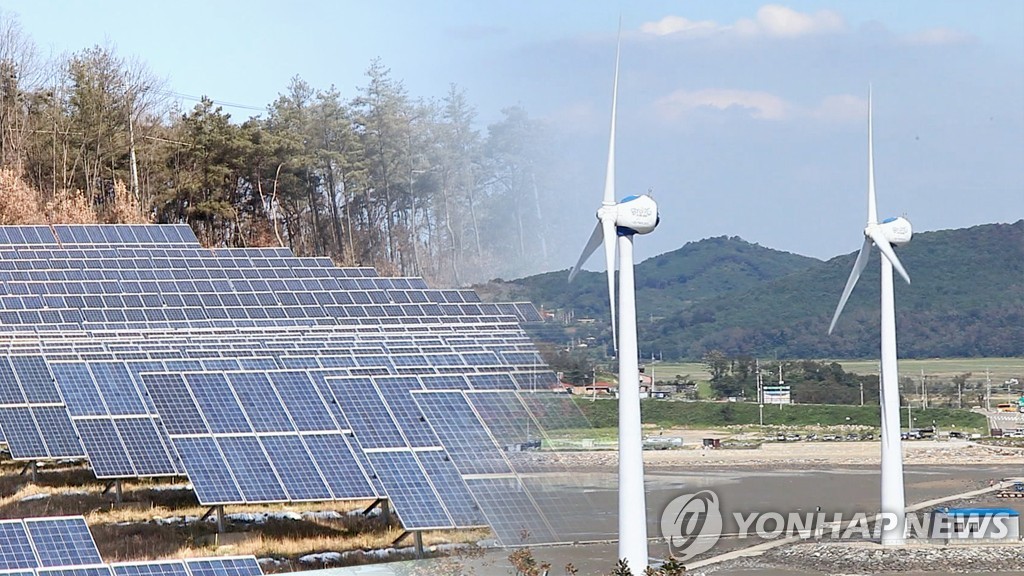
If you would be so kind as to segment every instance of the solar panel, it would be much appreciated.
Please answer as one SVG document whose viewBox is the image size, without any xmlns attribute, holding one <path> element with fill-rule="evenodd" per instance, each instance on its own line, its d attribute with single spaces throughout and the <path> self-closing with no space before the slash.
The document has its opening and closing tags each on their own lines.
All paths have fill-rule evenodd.
<svg viewBox="0 0 1024 576">
<path fill-rule="evenodd" d="M 262 576 L 262 571 L 254 556 L 246 557 L 232 557 L 197 559 L 188 559 L 184 561 L 191 576 Z"/>
<path fill-rule="evenodd" d="M 38 562 L 34 553 L 24 524 L 19 520 L 0 521 L 0 570 L 11 570 L 38 567 Z"/>
<path fill-rule="evenodd" d="M 432 290 L 419 278 L 381 278 L 370 268 L 337 269 L 327 259 L 297 258 L 287 248 L 202 250 L 188 226 L 91 225 L 31 228 L 0 228 L 0 245 L 18 246 L 0 259 L 0 342 L 9 353 L 0 357 L 0 423 L 15 459 L 43 459 L 87 454 L 97 476 L 108 478 L 173 474 L 181 461 L 201 501 L 206 504 L 360 498 L 379 496 L 389 486 L 402 492 L 393 498 L 398 515 L 418 526 L 472 525 L 480 521 L 474 498 L 460 477 L 474 464 L 477 475 L 509 474 L 508 463 L 489 436 L 520 421 L 506 410 L 491 430 L 462 395 L 427 409 L 411 391 L 515 390 L 523 384 L 509 373 L 534 366 L 544 373 L 532 346 L 515 321 L 530 315 L 532 306 L 484 304 L 469 290 Z M 418 490 L 438 504 L 432 511 L 412 503 Z M 414 489 L 396 488 L 396 480 L 408 476 Z M 531 386 L 548 376 L 530 377 Z"/>
<path fill-rule="evenodd" d="M 520 479 L 516 477 L 499 477 L 497 478 L 469 478 L 465 480 L 470 491 L 478 502 L 489 524 L 501 541 L 508 546 L 520 546 L 534 543 L 558 541 L 555 532 L 548 522 L 545 514 L 538 506 Z"/>
<path fill-rule="evenodd" d="M 84 519 L 80 517 L 31 518 L 24 521 L 27 531 L 37 555 L 41 567 L 67 566 L 97 564 L 102 562 L 98 550 Z"/>
<path fill-rule="evenodd" d="M 478 418 L 462 393 L 457 391 L 447 392 L 428 392 L 424 391 L 412 395 L 430 425 L 462 474 L 470 475 L 479 474 L 511 474 L 512 470 L 509 464 L 501 455 L 493 438 Z"/>
<path fill-rule="evenodd" d="M 114 576 L 190 576 L 186 570 L 184 562 L 180 561 L 164 561 L 119 563 L 111 564 L 111 568 Z"/>
<path fill-rule="evenodd" d="M 454 520 L 448 515 L 437 494 L 411 451 L 388 451 L 386 452 L 371 452 L 367 454 L 371 464 L 401 519 L 404 527 L 410 530 L 451 528 L 456 526 Z"/>
</svg>

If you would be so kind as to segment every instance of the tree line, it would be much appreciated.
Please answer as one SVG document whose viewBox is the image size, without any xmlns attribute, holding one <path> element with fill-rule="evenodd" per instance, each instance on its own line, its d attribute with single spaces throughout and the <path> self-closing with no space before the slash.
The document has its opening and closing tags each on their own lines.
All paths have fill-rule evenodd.
<svg viewBox="0 0 1024 576">
<path fill-rule="evenodd" d="M 144 221 L 189 223 L 204 244 L 220 246 L 284 245 L 301 255 L 328 256 L 341 265 L 373 266 L 385 274 L 416 275 L 442 285 L 457 285 L 542 270 L 549 250 L 543 233 L 552 178 L 550 137 L 544 124 L 516 105 L 502 110 L 500 120 L 481 131 L 466 92 L 453 84 L 441 98 L 413 98 L 379 59 L 368 64 L 364 85 L 347 98 L 335 86 L 316 88 L 296 76 L 262 114 L 239 121 L 206 96 L 189 109 L 180 109 L 170 88 L 141 61 L 119 55 L 111 46 L 95 46 L 45 61 L 13 15 L 0 11 L 0 167 L 4 196 L 17 195 L 20 201 L 0 200 L 0 224 L 40 221 Z"/>
</svg>

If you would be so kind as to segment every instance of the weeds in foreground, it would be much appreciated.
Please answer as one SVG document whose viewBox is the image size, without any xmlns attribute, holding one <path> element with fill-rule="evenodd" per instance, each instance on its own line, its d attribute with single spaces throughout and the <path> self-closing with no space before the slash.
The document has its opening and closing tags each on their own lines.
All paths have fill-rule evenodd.
<svg viewBox="0 0 1024 576">
<path fill-rule="evenodd" d="M 520 548 L 509 555 L 508 559 L 514 570 L 516 576 L 554 576 L 550 574 L 551 563 L 540 562 L 533 556 L 533 552 L 528 548 Z M 670 559 L 658 567 L 647 567 L 642 576 L 682 576 L 686 571 L 685 565 L 674 559 Z M 634 576 L 626 561 L 620 558 L 609 576 Z M 564 566 L 564 576 L 578 576 L 579 572 L 575 566 L 570 563 Z"/>
</svg>

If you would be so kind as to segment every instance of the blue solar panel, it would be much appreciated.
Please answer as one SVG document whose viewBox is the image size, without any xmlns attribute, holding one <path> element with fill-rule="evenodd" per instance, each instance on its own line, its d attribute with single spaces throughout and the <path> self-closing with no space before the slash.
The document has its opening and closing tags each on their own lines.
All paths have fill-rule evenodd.
<svg viewBox="0 0 1024 576">
<path fill-rule="evenodd" d="M 250 433 L 252 429 L 223 375 L 219 374 L 199 373 L 189 373 L 184 376 L 189 388 L 194 396 L 211 431 L 215 434 L 242 433 Z"/>
<path fill-rule="evenodd" d="M 459 472 L 450 460 L 447 454 L 441 450 L 416 452 L 416 457 L 436 491 L 456 526 L 463 527 L 486 526 L 486 521 Z"/>
<path fill-rule="evenodd" d="M 98 392 L 92 375 L 89 371 L 86 362 L 74 362 L 68 363 L 61 362 L 57 363 L 50 363 L 51 370 L 64 398 L 70 416 L 99 416 L 107 414 L 107 410 Z"/>
<path fill-rule="evenodd" d="M 255 557 L 248 557 L 193 559 L 187 559 L 185 562 L 188 570 L 192 576 L 262 576 L 262 571 Z"/>
<path fill-rule="evenodd" d="M 425 392 L 413 394 L 414 398 L 429 424 L 438 436 L 462 474 L 511 474 L 512 470 L 507 461 L 503 458 L 490 434 L 480 421 L 461 392 Z"/>
<path fill-rule="evenodd" d="M 26 519 L 24 522 L 40 562 L 40 566 L 46 567 L 97 564 L 102 562 L 98 550 L 84 519 L 80 517 L 56 517 L 50 518 Z"/>
<path fill-rule="evenodd" d="M 339 426 L 332 417 L 322 398 L 306 373 L 297 371 L 279 371 L 266 374 L 278 391 L 294 423 L 301 432 L 328 431 L 337 431 Z"/>
<path fill-rule="evenodd" d="M 113 421 L 118 435 L 121 439 L 137 476 L 157 476 L 172 475 L 179 473 L 161 438 L 160 433 L 153 419 L 147 417 L 133 418 L 117 418 Z"/>
<path fill-rule="evenodd" d="M 110 415 L 137 415 L 146 413 L 146 407 L 143 402 L 136 386 L 124 364 L 119 362 L 90 362 L 89 367 L 99 388 Z"/>
<path fill-rule="evenodd" d="M 16 378 L 7 358 L 0 358 L 0 404 L 22 404 L 26 403 L 24 395 Z"/>
<path fill-rule="evenodd" d="M 426 447 L 439 446 L 440 442 L 427 423 L 412 398 L 411 390 L 422 389 L 416 377 L 377 377 L 372 380 L 381 392 L 382 396 L 408 442 L 409 447 Z"/>
<path fill-rule="evenodd" d="M 114 576 L 189 576 L 182 561 L 156 561 L 152 562 L 115 563 L 111 565 Z"/>
<path fill-rule="evenodd" d="M 228 373 L 227 377 L 253 427 L 256 432 L 292 432 L 296 431 L 289 416 L 265 374 L 255 373 Z"/>
<path fill-rule="evenodd" d="M 50 458 L 72 458 L 86 456 L 83 448 L 65 407 L 61 406 L 35 406 L 30 409 L 47 447 L 47 453 Z"/>
<path fill-rule="evenodd" d="M 251 436 L 218 436 L 217 441 L 246 502 L 276 502 L 287 501 L 288 497 L 280 483 L 274 470 L 256 438 Z"/>
<path fill-rule="evenodd" d="M 29 409 L 25 407 L 0 407 L 0 426 L 3 430 L 11 455 L 14 459 L 27 460 L 34 460 L 46 457 L 47 453 L 45 445 Z"/>
<path fill-rule="evenodd" d="M 260 441 L 264 447 L 285 488 L 290 501 L 303 501 L 330 500 L 334 498 L 301 439 L 298 435 L 274 435 L 261 437 Z"/>
<path fill-rule="evenodd" d="M 501 541 L 507 545 L 523 545 L 540 542 L 551 542 L 557 540 L 555 533 L 543 513 L 520 480 L 515 477 L 501 477 L 499 478 L 468 478 L 466 483 L 482 510 L 489 524 Z"/>
<path fill-rule="evenodd" d="M 182 377 L 176 374 L 142 374 L 141 378 L 168 433 L 172 435 L 179 434 L 208 434 L 209 430 Z"/>
<path fill-rule="evenodd" d="M 13 356 L 9 359 L 29 403 L 58 403 L 62 401 L 42 357 L 38 356 Z"/>
<path fill-rule="evenodd" d="M 29 540 L 28 534 L 22 521 L 17 520 L 0 521 L 0 570 L 9 570 L 38 567 L 38 563 Z"/>
<path fill-rule="evenodd" d="M 204 505 L 230 504 L 244 502 L 242 495 L 230 472 L 217 444 L 212 437 L 179 437 L 171 440 L 179 455 L 197 494 L 199 502 Z"/>
<path fill-rule="evenodd" d="M 405 448 L 407 445 L 372 381 L 368 378 L 328 378 L 327 381 L 335 399 L 342 409 L 357 441 L 363 449 L 382 448 Z"/>
<path fill-rule="evenodd" d="M 404 527 L 411 530 L 416 529 L 450 528 L 456 525 L 445 511 L 436 492 L 411 452 L 371 452 L 367 455 L 372 466 L 399 514 Z"/>
<path fill-rule="evenodd" d="M 84 418 L 77 420 L 76 425 L 86 452 L 88 456 L 95 475 L 99 478 L 120 478 L 136 476 L 135 470 L 126 450 L 119 437 L 112 421 L 108 418 Z"/>
<path fill-rule="evenodd" d="M 362 453 L 353 449 L 341 434 L 308 434 L 302 436 L 314 461 L 317 465 L 336 499 L 360 499 L 374 498 L 379 495 L 370 485 L 365 472 L 357 459 Z"/>
</svg>

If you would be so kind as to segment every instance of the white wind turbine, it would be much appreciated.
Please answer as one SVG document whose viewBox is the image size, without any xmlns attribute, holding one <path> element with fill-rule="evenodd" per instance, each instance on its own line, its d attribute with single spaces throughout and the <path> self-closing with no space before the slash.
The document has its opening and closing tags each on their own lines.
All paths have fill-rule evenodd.
<svg viewBox="0 0 1024 576">
<path fill-rule="evenodd" d="M 657 205 L 649 195 L 629 196 L 616 203 L 614 178 L 616 111 L 619 64 L 619 50 L 617 46 L 608 157 L 603 202 L 597 213 L 598 222 L 578 261 L 569 274 L 570 283 L 582 266 L 602 242 L 604 244 L 613 338 L 616 334 L 615 277 L 616 236 L 620 260 L 617 353 L 619 361 L 619 420 L 618 424 L 619 442 L 619 531 L 618 558 L 626 561 L 633 574 L 642 574 L 648 565 L 646 505 L 643 467 L 638 355 L 634 281 L 633 236 L 652 232 L 659 222 Z"/>
<path fill-rule="evenodd" d="M 881 414 L 881 511 L 895 516 L 895 525 L 884 524 L 881 539 L 883 545 L 899 545 L 905 542 L 905 498 L 902 453 L 901 448 L 898 378 L 893 280 L 894 267 L 909 285 L 910 279 L 891 245 L 903 245 L 910 241 L 912 234 L 911 224 L 904 217 L 890 218 L 878 223 L 874 181 L 872 131 L 872 104 L 869 90 L 868 163 L 868 221 L 864 232 L 865 238 L 829 327 L 830 335 L 850 295 L 868 261 L 872 244 L 877 246 L 882 255 L 881 262 L 881 388 L 880 392 Z"/>
</svg>

